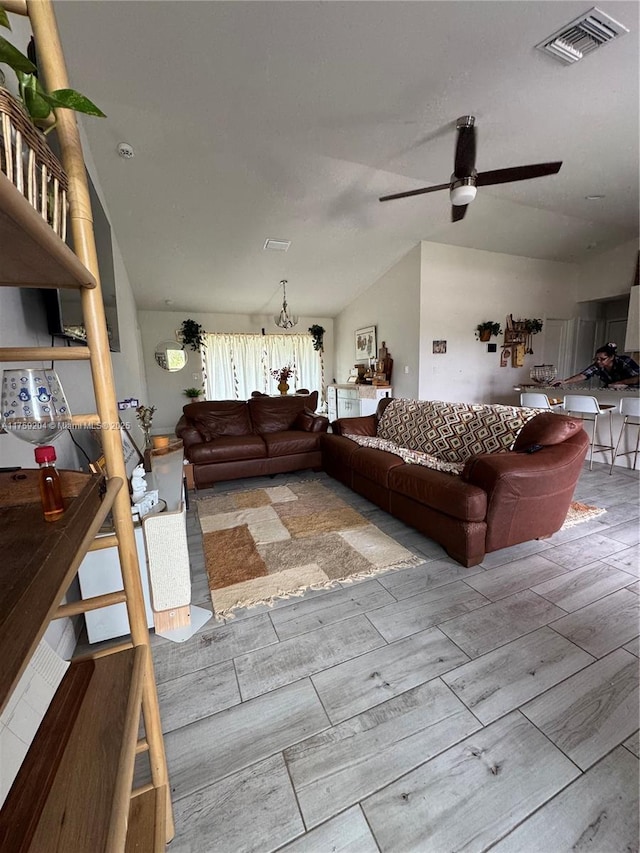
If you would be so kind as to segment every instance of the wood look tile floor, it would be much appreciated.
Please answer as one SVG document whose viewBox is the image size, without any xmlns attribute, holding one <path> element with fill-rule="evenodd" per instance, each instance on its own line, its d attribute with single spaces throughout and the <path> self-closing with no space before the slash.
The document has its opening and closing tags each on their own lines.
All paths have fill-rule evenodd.
<svg viewBox="0 0 640 853">
<path fill-rule="evenodd" d="M 584 468 L 574 499 L 606 508 L 608 513 L 542 541 L 530 542 L 488 555 L 481 566 L 464 570 L 436 544 L 324 475 L 308 472 L 220 484 L 212 493 L 317 477 L 399 543 L 424 558 L 425 564 L 241 612 L 226 622 L 211 621 L 183 645 L 152 638 L 176 823 L 171 853 L 386 853 L 441 853 L 494 850 L 498 853 L 638 852 L 639 706 L 638 694 L 640 501 L 638 473 L 594 463 L 594 471 Z M 209 490 L 193 494 L 188 516 L 193 603 L 211 609 L 195 505 Z"/>
</svg>

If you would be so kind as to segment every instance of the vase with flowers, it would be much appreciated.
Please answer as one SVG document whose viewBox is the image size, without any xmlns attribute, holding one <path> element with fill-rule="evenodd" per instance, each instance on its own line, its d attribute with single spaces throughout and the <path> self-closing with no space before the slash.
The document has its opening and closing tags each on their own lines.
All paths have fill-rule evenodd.
<svg viewBox="0 0 640 853">
<path fill-rule="evenodd" d="M 271 373 L 274 378 L 278 379 L 278 389 L 281 395 L 286 395 L 289 390 L 288 380 L 293 373 L 293 369 L 289 364 L 281 368 L 271 370 Z"/>
<path fill-rule="evenodd" d="M 139 423 L 141 429 L 144 435 L 144 449 L 146 450 L 152 448 L 151 429 L 153 417 L 156 410 L 155 406 L 147 407 L 149 406 L 139 405 L 136 409 L 136 417 Z"/>
</svg>

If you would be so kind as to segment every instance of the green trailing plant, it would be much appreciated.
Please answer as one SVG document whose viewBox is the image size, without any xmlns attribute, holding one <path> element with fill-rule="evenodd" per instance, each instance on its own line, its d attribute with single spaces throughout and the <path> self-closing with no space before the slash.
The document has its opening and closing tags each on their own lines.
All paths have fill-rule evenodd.
<svg viewBox="0 0 640 853">
<path fill-rule="evenodd" d="M 325 331 L 323 327 L 317 324 L 315 324 L 308 328 L 308 330 L 312 336 L 313 340 L 313 344 L 314 350 L 319 351 L 323 351 L 323 338 Z"/>
<path fill-rule="evenodd" d="M 205 336 L 205 332 L 202 326 L 194 320 L 186 319 L 181 323 L 180 333 L 182 341 L 185 346 L 190 346 L 193 351 L 197 351 L 206 348 Z"/>
<path fill-rule="evenodd" d="M 497 336 L 503 333 L 499 323 L 492 321 L 484 321 L 486 322 L 479 323 L 476 328 L 476 336 L 480 339 L 483 337 L 488 338 L 492 336 Z"/>
<path fill-rule="evenodd" d="M 73 89 L 61 89 L 47 92 L 38 79 L 38 70 L 34 61 L 20 51 L 4 37 L 0 36 L 0 63 L 9 66 L 16 74 L 20 97 L 27 113 L 35 125 L 43 128 L 45 133 L 49 133 L 55 125 L 55 120 L 50 120 L 53 108 L 61 107 L 97 117 L 106 116 L 90 99 Z M 0 5 L 0 25 L 11 30 L 10 22 L 5 9 Z"/>
<path fill-rule="evenodd" d="M 524 328 L 527 333 L 533 335 L 537 334 L 542 331 L 543 325 L 543 321 L 540 319 L 524 319 Z"/>
<path fill-rule="evenodd" d="M 190 388 L 186 388 L 183 392 L 185 396 L 192 399 L 196 399 L 202 395 L 203 390 L 195 387 L 191 387 Z"/>
</svg>

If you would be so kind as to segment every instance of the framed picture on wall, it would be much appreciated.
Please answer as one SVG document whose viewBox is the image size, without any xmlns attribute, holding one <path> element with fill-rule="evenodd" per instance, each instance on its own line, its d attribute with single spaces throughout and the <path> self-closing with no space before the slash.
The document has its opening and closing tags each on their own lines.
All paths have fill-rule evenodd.
<svg viewBox="0 0 640 853">
<path fill-rule="evenodd" d="M 373 359 L 377 357 L 376 326 L 369 326 L 355 331 L 355 344 L 356 360 L 361 361 Z"/>
</svg>

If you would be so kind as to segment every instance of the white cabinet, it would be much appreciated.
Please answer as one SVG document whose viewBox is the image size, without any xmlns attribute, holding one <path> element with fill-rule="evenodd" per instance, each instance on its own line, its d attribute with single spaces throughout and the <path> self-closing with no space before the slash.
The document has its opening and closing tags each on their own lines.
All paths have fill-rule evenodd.
<svg viewBox="0 0 640 853">
<path fill-rule="evenodd" d="M 337 391 L 337 418 L 350 417 L 356 417 L 360 415 L 359 395 L 357 386 L 352 386 L 342 387 L 338 386 Z"/>
<path fill-rule="evenodd" d="M 385 397 L 393 397 L 393 389 L 389 386 L 385 387 L 361 384 L 361 385 L 348 384 L 344 385 L 337 384 L 327 386 L 328 410 L 329 421 L 333 421 L 338 418 L 353 417 L 375 414 L 379 401 Z"/>
</svg>

